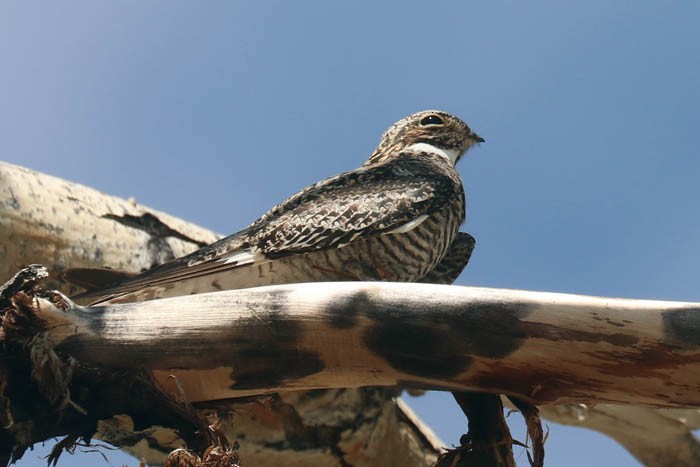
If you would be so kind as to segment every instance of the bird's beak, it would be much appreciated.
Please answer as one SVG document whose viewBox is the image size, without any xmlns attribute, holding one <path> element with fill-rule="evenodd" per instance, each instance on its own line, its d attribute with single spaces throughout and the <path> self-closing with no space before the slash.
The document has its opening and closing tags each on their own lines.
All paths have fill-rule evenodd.
<svg viewBox="0 0 700 467">
<path fill-rule="evenodd" d="M 485 142 L 485 139 L 481 137 L 476 134 L 472 134 L 471 136 L 474 141 L 478 143 L 482 143 Z"/>
</svg>

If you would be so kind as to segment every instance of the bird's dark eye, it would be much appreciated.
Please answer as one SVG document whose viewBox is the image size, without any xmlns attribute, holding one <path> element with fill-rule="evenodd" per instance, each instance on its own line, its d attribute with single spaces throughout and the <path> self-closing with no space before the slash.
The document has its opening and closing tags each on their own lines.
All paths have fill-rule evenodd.
<svg viewBox="0 0 700 467">
<path fill-rule="evenodd" d="M 421 127 L 422 126 L 435 125 L 444 125 L 444 121 L 439 117 L 436 115 L 431 115 L 424 117 L 420 122 Z"/>
</svg>

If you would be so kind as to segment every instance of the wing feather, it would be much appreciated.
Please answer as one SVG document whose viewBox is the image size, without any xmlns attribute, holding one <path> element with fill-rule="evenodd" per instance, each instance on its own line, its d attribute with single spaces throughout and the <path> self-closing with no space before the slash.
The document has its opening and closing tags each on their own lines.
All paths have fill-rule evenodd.
<svg viewBox="0 0 700 467">
<path fill-rule="evenodd" d="M 416 157 L 394 159 L 379 167 L 364 167 L 315 185 L 313 190 L 305 190 L 275 208 L 267 215 L 251 226 L 251 240 L 267 257 L 276 257 L 333 247 L 340 247 L 354 240 L 392 232 L 416 220 L 414 227 L 419 224 L 419 218 L 429 215 L 464 195 L 457 173 L 446 173 L 444 167 Z"/>
</svg>

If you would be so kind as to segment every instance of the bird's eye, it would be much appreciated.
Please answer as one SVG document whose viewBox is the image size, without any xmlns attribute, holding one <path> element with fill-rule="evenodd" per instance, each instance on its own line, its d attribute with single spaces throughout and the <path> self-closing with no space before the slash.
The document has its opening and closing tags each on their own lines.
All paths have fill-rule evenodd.
<svg viewBox="0 0 700 467">
<path fill-rule="evenodd" d="M 437 125 L 444 125 L 444 121 L 439 117 L 436 115 L 431 115 L 424 117 L 420 122 L 421 127 L 422 126 Z"/>
</svg>

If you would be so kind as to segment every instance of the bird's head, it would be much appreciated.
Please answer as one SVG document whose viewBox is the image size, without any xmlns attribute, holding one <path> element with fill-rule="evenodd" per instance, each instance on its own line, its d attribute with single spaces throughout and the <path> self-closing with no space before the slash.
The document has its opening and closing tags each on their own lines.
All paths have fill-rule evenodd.
<svg viewBox="0 0 700 467">
<path fill-rule="evenodd" d="M 387 129 L 382 136 L 380 143 L 364 165 L 370 165 L 391 158 L 400 152 L 411 150 L 418 150 L 436 153 L 449 159 L 454 165 L 473 144 L 486 141 L 472 131 L 467 124 L 458 118 L 446 112 L 434 110 L 428 110 L 416 113 L 402 119 Z"/>
</svg>

